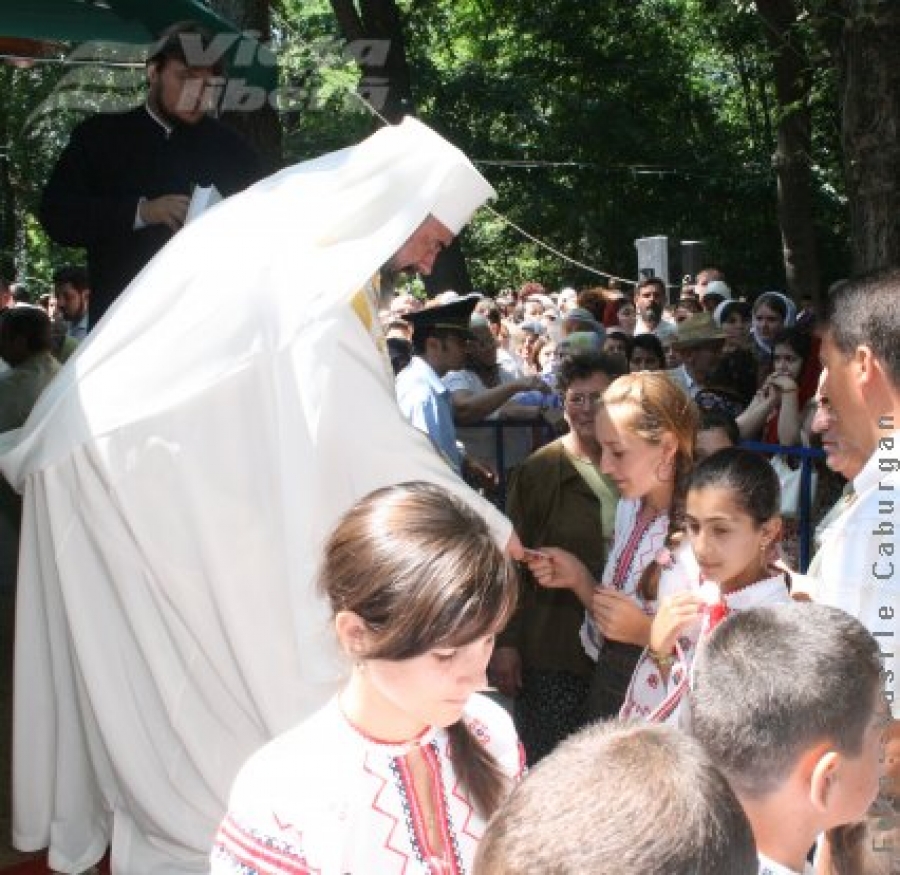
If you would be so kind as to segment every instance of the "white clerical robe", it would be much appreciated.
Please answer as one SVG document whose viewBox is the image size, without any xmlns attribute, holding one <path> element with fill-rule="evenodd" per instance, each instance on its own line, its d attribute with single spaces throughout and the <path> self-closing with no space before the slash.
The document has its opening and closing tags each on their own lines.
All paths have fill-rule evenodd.
<svg viewBox="0 0 900 875">
<path fill-rule="evenodd" d="M 15 670 L 13 842 L 24 851 L 48 847 L 51 868 L 76 873 L 97 862 L 110 842 L 115 875 L 203 872 L 216 826 L 225 811 L 230 786 L 242 762 L 266 741 L 309 715 L 333 694 L 343 674 L 325 603 L 313 589 L 320 545 L 341 514 L 369 491 L 390 483 L 425 479 L 452 489 L 482 510 L 502 543 L 512 531 L 508 521 L 464 485 L 398 411 L 367 281 L 431 213 L 456 233 L 492 191 L 461 153 L 416 121 L 380 131 L 361 145 L 282 172 L 213 208 L 181 232 L 138 276 L 45 392 L 23 429 L 0 437 L 0 468 L 25 499 L 18 588 Z"/>
</svg>

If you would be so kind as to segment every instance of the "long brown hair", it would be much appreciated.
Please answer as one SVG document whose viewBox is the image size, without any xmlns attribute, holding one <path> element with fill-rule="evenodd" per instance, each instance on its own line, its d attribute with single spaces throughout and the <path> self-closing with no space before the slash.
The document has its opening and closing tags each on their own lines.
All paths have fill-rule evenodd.
<svg viewBox="0 0 900 875">
<path fill-rule="evenodd" d="M 665 544 L 672 551 L 682 539 L 684 526 L 683 517 L 688 482 L 693 464 L 694 445 L 699 423 L 699 414 L 692 400 L 663 372 L 644 371 L 625 375 L 613 381 L 603 395 L 603 407 L 616 409 L 616 419 L 632 433 L 652 445 L 659 445 L 666 433 L 674 437 L 676 444 L 673 473 L 674 486 L 672 499 L 668 512 L 669 524 Z M 638 587 L 644 599 L 652 600 L 656 598 L 661 568 L 655 559 L 644 570 Z"/>
<path fill-rule="evenodd" d="M 371 633 L 371 648 L 361 656 L 368 659 L 405 660 L 437 648 L 462 646 L 503 627 L 515 607 L 518 585 L 514 566 L 495 542 L 484 519 L 451 493 L 426 482 L 411 482 L 376 490 L 357 504 L 342 519 L 326 543 L 319 578 L 319 589 L 328 597 L 334 614 L 350 610 L 363 620 Z M 475 806 L 486 817 L 490 816 L 504 795 L 504 777 L 495 759 L 460 720 L 448 729 L 456 773 Z"/>
</svg>

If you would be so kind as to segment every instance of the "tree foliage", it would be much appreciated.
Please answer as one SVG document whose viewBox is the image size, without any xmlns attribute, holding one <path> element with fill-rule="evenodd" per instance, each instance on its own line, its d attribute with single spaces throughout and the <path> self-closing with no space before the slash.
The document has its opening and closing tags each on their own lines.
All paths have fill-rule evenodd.
<svg viewBox="0 0 900 875">
<path fill-rule="evenodd" d="M 464 244 L 475 286 L 491 291 L 535 278 L 553 286 L 598 284 L 603 276 L 568 262 L 512 228 L 506 218 L 549 246 L 604 274 L 633 277 L 636 272 L 635 238 L 663 234 L 672 241 L 705 240 L 708 262 L 721 265 L 741 292 L 786 286 L 773 157 L 779 153 L 779 132 L 792 117 L 802 119 L 801 155 L 810 198 L 806 209 L 823 284 L 848 273 L 850 246 L 845 154 L 857 155 L 846 120 L 861 119 L 848 84 L 849 58 L 863 40 L 877 34 L 866 81 L 896 82 L 889 63 L 876 52 L 887 49 L 896 17 L 882 0 L 593 0 L 275 0 L 215 0 L 219 9 L 269 23 L 284 99 L 279 105 L 283 161 L 288 164 L 357 142 L 379 124 L 357 95 L 358 86 L 377 105 L 371 83 L 390 78 L 402 101 L 468 153 L 499 191 L 494 213 L 483 211 L 466 234 Z M 26 132 L 25 120 L 67 74 L 42 66 L 28 71 L 0 68 L 4 155 L 0 184 L 4 255 L 38 275 L 57 254 L 47 247 L 31 217 L 40 186 L 72 123 L 72 114 L 58 108 L 42 119 L 41 136 Z M 394 54 L 362 63 L 340 40 L 354 30 L 364 36 L 389 34 Z M 777 89 L 776 62 L 782 48 L 796 49 L 795 93 Z M 850 163 L 851 197 L 870 200 L 867 216 L 877 210 L 858 166 Z M 898 149 L 880 132 L 880 177 L 890 173 Z M 774 38 L 768 8 L 790 8 L 795 15 Z M 882 200 L 880 210 L 896 203 L 896 180 Z M 864 218 L 853 211 L 856 235 L 866 234 Z M 856 262 L 871 264 L 877 257 L 859 253 Z M 888 253 L 893 243 L 876 235 Z M 670 277 L 679 278 L 677 258 Z M 884 110 L 876 118 L 898 117 Z"/>
</svg>

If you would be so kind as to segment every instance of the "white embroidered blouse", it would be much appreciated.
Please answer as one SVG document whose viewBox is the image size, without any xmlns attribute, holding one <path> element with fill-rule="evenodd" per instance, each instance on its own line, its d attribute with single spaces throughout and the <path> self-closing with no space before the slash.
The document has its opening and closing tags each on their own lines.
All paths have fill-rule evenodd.
<svg viewBox="0 0 900 875">
<path fill-rule="evenodd" d="M 296 875 L 363 875 L 376 872 L 380 875 L 463 875 L 469 871 L 486 823 L 469 802 L 455 775 L 447 730 L 431 728 L 419 738 L 404 745 L 382 744 L 361 734 L 344 718 L 336 698 L 305 722 L 267 744 L 243 766 L 232 789 L 228 812 L 220 825 L 211 854 L 211 875 L 290 873 Z M 512 784 L 524 773 L 524 759 L 511 719 L 501 707 L 481 695 L 472 695 L 463 717 L 473 735 L 489 749 Z M 407 763 L 407 753 L 418 746 L 440 790 L 436 801 L 445 854 L 438 856 L 429 846 L 424 819 Z"/>
<path fill-rule="evenodd" d="M 612 588 L 632 597 L 637 604 L 650 614 L 651 606 L 641 596 L 638 590 L 641 575 L 665 544 L 669 523 L 668 514 L 662 514 L 639 522 L 642 503 L 641 499 L 620 499 L 616 510 L 614 539 L 599 586 Z M 603 637 L 590 615 L 586 613 L 580 636 L 585 652 L 596 661 L 603 644 Z"/>
<path fill-rule="evenodd" d="M 680 711 L 681 699 L 687 689 L 693 658 L 702 633 L 703 622 L 699 619 L 682 633 L 678 641 L 678 657 L 665 681 L 654 661 L 645 650 L 637 664 L 620 714 L 620 718 L 677 723 Z M 723 594 L 722 598 L 728 611 L 739 611 L 791 601 L 785 574 L 779 573 L 733 592 Z M 690 545 L 685 542 L 676 550 L 674 567 L 663 570 L 660 579 L 658 597 L 660 602 L 678 592 L 699 590 L 702 582 L 699 568 Z"/>
</svg>

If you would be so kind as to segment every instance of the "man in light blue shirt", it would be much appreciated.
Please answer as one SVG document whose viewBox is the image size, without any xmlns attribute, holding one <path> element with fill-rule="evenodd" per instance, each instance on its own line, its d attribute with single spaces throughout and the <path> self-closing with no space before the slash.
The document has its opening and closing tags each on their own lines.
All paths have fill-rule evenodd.
<svg viewBox="0 0 900 875">
<path fill-rule="evenodd" d="M 396 391 L 400 409 L 412 425 L 428 435 L 435 447 L 445 458 L 458 474 L 462 474 L 463 457 L 457 445 L 450 394 L 440 378 L 449 371 L 465 367 L 467 343 L 471 336 L 469 325 L 471 314 L 478 300 L 478 296 L 468 296 L 441 306 L 429 308 L 403 316 L 413 327 L 413 357 L 410 363 L 396 378 Z"/>
</svg>

